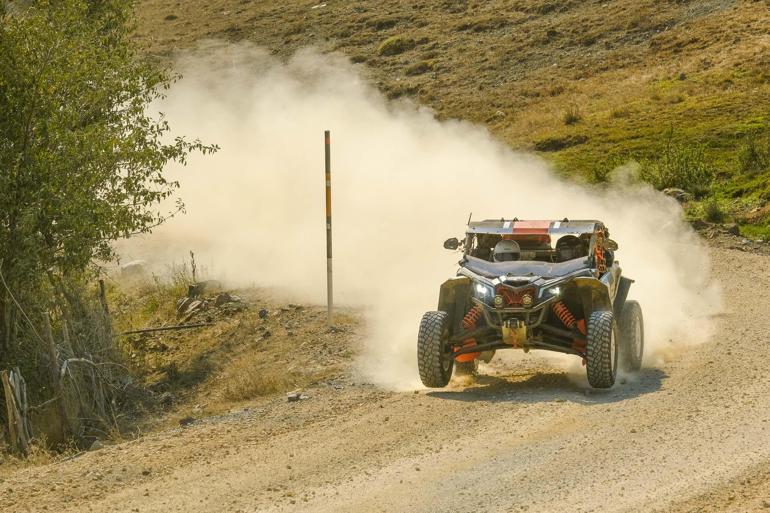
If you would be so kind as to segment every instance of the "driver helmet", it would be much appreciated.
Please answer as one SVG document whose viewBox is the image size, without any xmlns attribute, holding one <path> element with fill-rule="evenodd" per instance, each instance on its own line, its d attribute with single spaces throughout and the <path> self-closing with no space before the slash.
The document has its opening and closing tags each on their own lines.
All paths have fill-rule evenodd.
<svg viewBox="0 0 770 513">
<path fill-rule="evenodd" d="M 562 262 L 583 256 L 583 245 L 579 238 L 573 235 L 565 235 L 557 242 L 556 247 L 557 257 L 559 262 Z"/>
<path fill-rule="evenodd" d="M 501 240 L 494 246 L 493 258 L 495 262 L 512 261 L 519 260 L 520 256 L 520 248 L 518 242 L 511 240 Z"/>
</svg>

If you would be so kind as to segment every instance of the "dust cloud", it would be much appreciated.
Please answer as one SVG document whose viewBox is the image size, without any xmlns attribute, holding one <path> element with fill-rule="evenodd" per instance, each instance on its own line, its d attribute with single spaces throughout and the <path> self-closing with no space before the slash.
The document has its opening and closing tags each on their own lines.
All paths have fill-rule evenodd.
<svg viewBox="0 0 770 513">
<path fill-rule="evenodd" d="M 532 218 L 595 218 L 604 220 L 621 249 L 615 254 L 628 276 L 636 280 L 629 296 L 641 302 L 646 320 L 647 365 L 655 365 L 656 353 L 675 344 L 698 344 L 710 335 L 708 315 L 720 309 L 719 290 L 709 282 L 709 256 L 691 229 L 681 221 L 681 210 L 674 200 L 622 177 L 606 192 L 559 181 L 540 158 L 512 151 L 481 127 L 463 121 L 436 121 L 431 111 L 408 102 L 388 102 L 365 78 L 365 69 L 350 64 L 344 57 L 307 49 L 282 62 L 258 47 L 210 42 L 177 58 L 175 67 L 184 75 L 159 107 L 178 134 L 190 134 L 222 147 L 215 156 L 191 158 L 187 167 L 169 169 L 170 176 L 181 183 L 180 195 L 186 203 L 186 215 L 174 218 L 150 235 L 124 243 L 119 250 L 128 256 L 156 262 L 180 261 L 191 251 L 219 277 L 241 286 L 256 285 L 278 288 L 300 301 L 325 302 L 325 263 L 323 129 L 332 131 L 333 226 L 335 294 L 338 303 L 362 308 L 367 318 L 367 339 L 358 367 L 363 378 L 388 388 L 403 389 L 420 386 L 416 366 L 416 333 L 421 314 L 436 307 L 439 284 L 455 273 L 459 254 L 442 249 L 444 239 L 462 234 L 470 211 L 475 219 L 507 217 Z"/>
</svg>

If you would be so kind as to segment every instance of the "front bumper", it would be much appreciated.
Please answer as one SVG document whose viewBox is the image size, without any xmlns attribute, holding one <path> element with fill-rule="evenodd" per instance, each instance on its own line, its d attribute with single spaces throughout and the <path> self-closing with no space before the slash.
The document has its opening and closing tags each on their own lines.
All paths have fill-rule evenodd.
<svg viewBox="0 0 770 513">
<path fill-rule="evenodd" d="M 582 352 L 571 346 L 571 341 L 584 337 L 577 331 L 553 327 L 546 322 L 548 312 L 553 304 L 559 301 L 559 297 L 555 296 L 546 299 L 530 307 L 515 307 L 495 308 L 474 297 L 471 298 L 472 303 L 482 309 L 485 325 L 475 329 L 457 334 L 450 339 L 455 349 L 453 356 L 500 349 L 517 348 L 527 351 L 531 349 L 542 349 L 584 356 Z M 487 341 L 473 346 L 464 346 L 463 342 L 469 339 L 485 340 Z M 562 343 L 570 340 L 569 345 Z"/>
</svg>

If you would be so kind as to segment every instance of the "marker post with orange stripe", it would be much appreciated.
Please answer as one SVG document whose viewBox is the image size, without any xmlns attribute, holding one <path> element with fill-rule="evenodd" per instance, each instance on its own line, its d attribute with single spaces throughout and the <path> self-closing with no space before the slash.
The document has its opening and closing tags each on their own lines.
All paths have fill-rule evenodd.
<svg viewBox="0 0 770 513">
<path fill-rule="evenodd" d="M 330 131 L 326 130 L 324 135 L 325 147 L 325 187 L 326 209 L 326 235 L 327 257 L 327 324 L 332 325 L 333 296 L 332 261 L 332 226 L 331 203 L 331 181 L 330 158 Z"/>
</svg>

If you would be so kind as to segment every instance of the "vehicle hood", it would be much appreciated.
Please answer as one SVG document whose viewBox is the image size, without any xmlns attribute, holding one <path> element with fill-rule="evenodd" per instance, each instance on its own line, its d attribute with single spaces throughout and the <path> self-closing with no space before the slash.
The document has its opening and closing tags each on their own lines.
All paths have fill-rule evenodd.
<svg viewBox="0 0 770 513">
<path fill-rule="evenodd" d="M 548 279 L 561 277 L 588 268 L 587 258 L 583 257 L 558 263 L 554 263 L 535 261 L 525 261 L 491 262 L 467 255 L 460 263 L 461 266 L 483 277 L 492 279 L 504 276 L 537 277 Z"/>
</svg>

